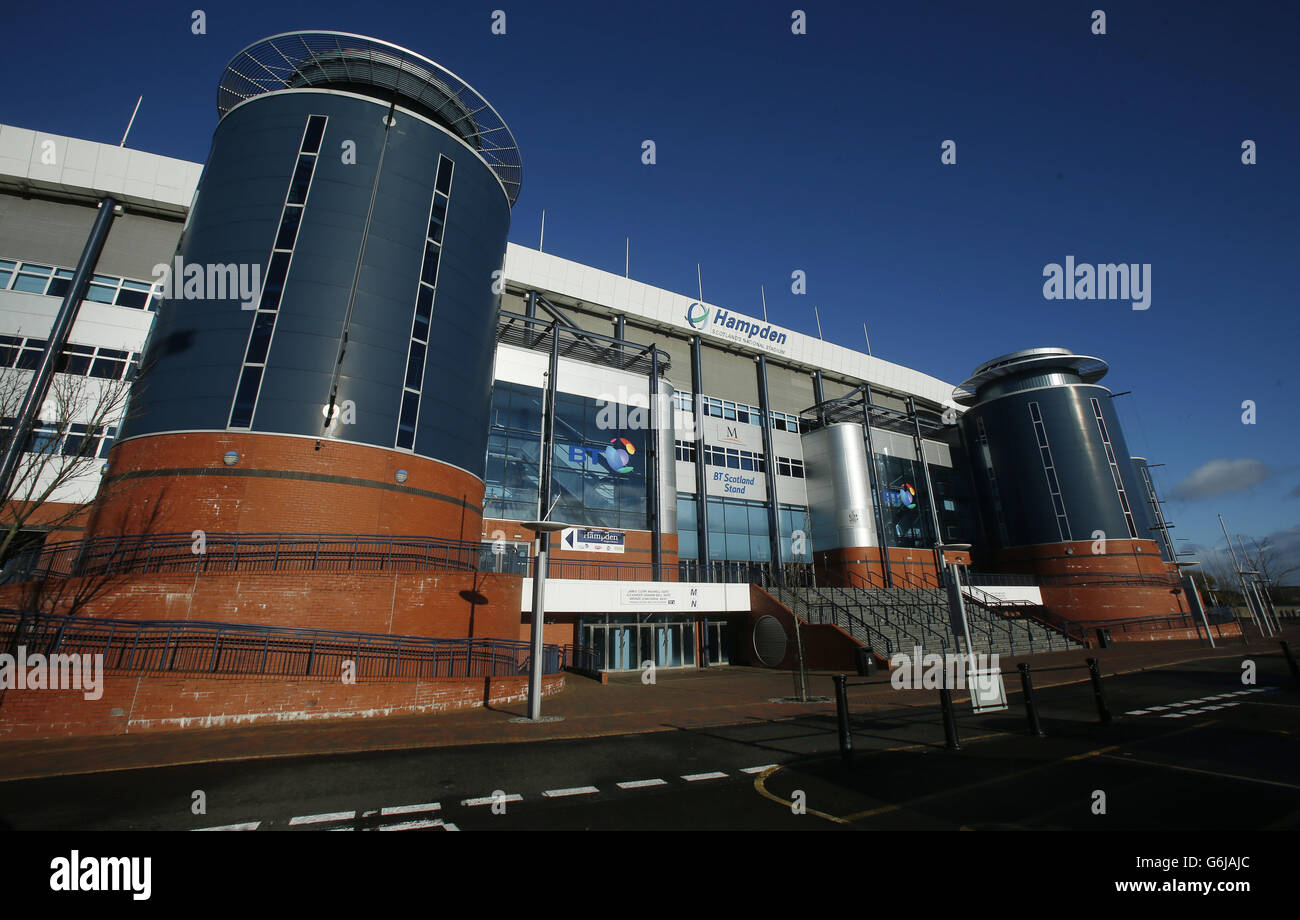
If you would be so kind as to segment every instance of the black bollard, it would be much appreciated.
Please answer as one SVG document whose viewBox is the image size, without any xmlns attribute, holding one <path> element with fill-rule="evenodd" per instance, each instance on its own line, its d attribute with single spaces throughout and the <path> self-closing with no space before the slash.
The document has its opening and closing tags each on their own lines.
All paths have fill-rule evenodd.
<svg viewBox="0 0 1300 920">
<path fill-rule="evenodd" d="M 1287 661 L 1292 676 L 1298 686 L 1300 686 L 1300 669 L 1290 648 L 1288 642 L 1283 640 L 1280 644 Z"/>
<path fill-rule="evenodd" d="M 958 739 L 951 695 L 951 691 L 947 688 L 940 688 L 940 695 L 946 739 L 946 747 L 951 750 L 960 750 L 960 744 Z"/>
<path fill-rule="evenodd" d="M 1020 674 L 1028 724 L 1030 734 L 1039 737 L 1044 737 L 1045 733 L 1042 729 L 1033 696 L 1033 687 L 1029 663 L 1020 663 L 1018 667 Z"/>
<path fill-rule="evenodd" d="M 1101 723 L 1108 724 L 1111 720 L 1111 716 L 1104 693 L 1098 661 L 1096 658 L 1088 658 L 1087 662 L 1091 681 Z"/>
<path fill-rule="evenodd" d="M 834 676 L 836 699 L 839 742 L 841 757 L 846 761 L 851 760 L 852 752 L 852 739 L 849 724 L 849 719 L 846 684 L 846 675 L 840 674 Z"/>
</svg>

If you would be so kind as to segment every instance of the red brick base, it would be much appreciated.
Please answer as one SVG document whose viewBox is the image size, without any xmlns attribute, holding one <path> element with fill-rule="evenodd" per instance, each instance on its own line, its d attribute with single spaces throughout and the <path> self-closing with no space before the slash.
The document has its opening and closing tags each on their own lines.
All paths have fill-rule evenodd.
<svg viewBox="0 0 1300 920">
<path fill-rule="evenodd" d="M 526 700 L 528 676 L 461 678 L 398 682 L 366 682 L 347 685 L 332 681 L 272 678 L 200 678 L 106 673 L 100 700 L 86 700 L 78 690 L 0 690 L 0 739 L 83 736 L 222 727 L 263 723 L 348 718 L 370 718 L 404 714 L 433 713 Z M 543 678 L 543 695 L 555 694 L 565 687 L 565 675 L 557 673 Z"/>
</svg>

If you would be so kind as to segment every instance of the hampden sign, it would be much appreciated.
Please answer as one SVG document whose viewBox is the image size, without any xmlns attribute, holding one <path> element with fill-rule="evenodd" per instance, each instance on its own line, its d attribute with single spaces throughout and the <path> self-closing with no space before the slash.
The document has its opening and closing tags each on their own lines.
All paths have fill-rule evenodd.
<svg viewBox="0 0 1300 920">
<path fill-rule="evenodd" d="M 787 354 L 786 345 L 788 333 L 769 323 L 693 300 L 687 307 L 684 316 L 686 322 L 692 329 L 713 336 L 742 344 L 758 347 L 779 354 Z"/>
</svg>

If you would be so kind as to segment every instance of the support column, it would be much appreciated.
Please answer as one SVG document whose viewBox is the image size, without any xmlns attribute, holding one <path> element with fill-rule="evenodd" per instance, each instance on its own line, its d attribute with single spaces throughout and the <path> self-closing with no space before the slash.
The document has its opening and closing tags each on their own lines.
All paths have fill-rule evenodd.
<svg viewBox="0 0 1300 920">
<path fill-rule="evenodd" d="M 535 319 L 537 314 L 537 292 L 534 290 L 529 290 L 527 294 L 525 313 L 529 319 Z M 525 333 L 525 347 L 531 348 L 540 336 L 534 336 L 533 331 L 535 327 L 531 324 L 526 324 Z"/>
<path fill-rule="evenodd" d="M 662 581 L 662 533 L 660 503 L 662 499 L 659 478 L 659 435 L 661 423 L 659 401 L 659 352 L 653 344 L 650 349 L 651 365 L 649 384 L 649 431 L 646 438 L 647 460 L 647 507 L 651 536 L 652 577 L 654 581 Z"/>
<path fill-rule="evenodd" d="M 10 497 L 19 465 L 24 455 L 32 426 L 48 396 L 49 387 L 70 332 L 74 324 L 91 278 L 115 218 L 116 200 L 107 196 L 99 202 L 99 210 L 77 263 L 69 289 L 64 297 L 47 338 L 47 345 L 33 374 L 15 420 L 12 435 L 0 465 L 0 497 Z M 179 284 L 183 279 L 176 278 L 172 283 Z"/>
<path fill-rule="evenodd" d="M 882 506 L 882 491 L 879 486 L 873 439 L 871 428 L 870 409 L 872 405 L 872 391 L 869 383 L 864 383 L 863 422 L 864 435 L 868 457 L 869 484 L 872 495 L 873 512 L 876 523 L 877 537 L 886 587 L 893 587 L 892 571 L 890 566 L 888 536 L 884 521 Z"/>
<path fill-rule="evenodd" d="M 539 477 L 539 520 L 548 520 L 552 501 L 552 468 L 555 409 L 556 400 L 559 350 L 559 323 L 556 321 L 551 324 L 552 339 L 543 410 L 542 427 L 542 453 Z M 547 536 L 540 533 L 539 538 L 544 542 Z"/>
<path fill-rule="evenodd" d="M 705 581 L 712 581 L 707 512 L 707 479 L 705 465 L 705 451 L 703 421 L 704 417 L 702 391 L 702 344 L 700 336 L 692 336 L 692 377 L 695 457 L 697 520 L 697 552 L 701 578 Z"/>
<path fill-rule="evenodd" d="M 771 430 L 771 415 L 767 374 L 767 363 L 764 354 L 757 357 L 759 401 L 762 418 L 761 432 L 765 459 L 764 467 L 768 494 L 767 509 L 770 548 L 776 584 L 781 587 L 785 586 L 784 570 L 782 566 L 777 493 L 776 486 L 776 458 L 773 452 Z"/>
<path fill-rule="evenodd" d="M 918 416 L 916 412 L 914 397 L 909 396 L 907 400 L 908 411 L 913 421 L 915 447 L 924 477 L 935 539 L 936 571 L 942 581 L 945 564 L 942 551 L 937 547 L 944 542 L 940 527 L 932 481 L 925 456 Z"/>
</svg>

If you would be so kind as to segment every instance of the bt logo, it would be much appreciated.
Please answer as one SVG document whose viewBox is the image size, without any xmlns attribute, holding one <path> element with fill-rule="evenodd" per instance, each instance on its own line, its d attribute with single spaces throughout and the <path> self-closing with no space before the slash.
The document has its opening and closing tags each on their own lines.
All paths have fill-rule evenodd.
<svg viewBox="0 0 1300 920">
<path fill-rule="evenodd" d="M 902 506 L 907 509 L 915 509 L 917 505 L 915 488 L 910 483 L 905 483 L 896 489 L 884 490 L 882 497 L 886 505 L 894 507 Z"/>
<path fill-rule="evenodd" d="M 699 302 L 693 302 L 688 306 L 685 318 L 692 327 L 698 329 L 702 329 L 706 324 L 710 308 Z"/>
<path fill-rule="evenodd" d="M 585 465 L 589 463 L 596 464 L 602 463 L 612 471 L 620 473 L 633 472 L 632 459 L 636 452 L 635 446 L 624 437 L 615 437 L 603 448 L 572 444 L 568 445 L 568 458 L 570 462 Z"/>
</svg>

